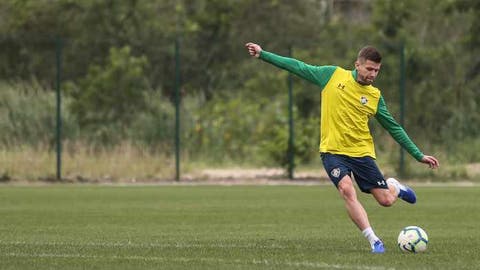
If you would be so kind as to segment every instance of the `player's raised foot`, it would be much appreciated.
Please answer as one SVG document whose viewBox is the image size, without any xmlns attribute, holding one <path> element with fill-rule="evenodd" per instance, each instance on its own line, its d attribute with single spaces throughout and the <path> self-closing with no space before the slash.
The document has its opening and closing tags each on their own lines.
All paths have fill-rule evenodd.
<svg viewBox="0 0 480 270">
<path fill-rule="evenodd" d="M 378 240 L 373 244 L 372 249 L 372 253 L 381 254 L 381 253 L 385 253 L 385 248 L 383 242 L 380 240 Z"/>
<path fill-rule="evenodd" d="M 401 190 L 399 194 L 399 198 L 400 198 L 405 201 L 412 204 L 416 203 L 416 195 L 414 191 L 414 190 L 407 186 L 405 186 L 405 190 Z"/>
<path fill-rule="evenodd" d="M 416 195 L 413 189 L 407 186 L 402 184 L 397 180 L 393 178 L 388 178 L 387 180 L 387 184 L 389 185 L 393 185 L 398 192 L 398 197 L 407 202 L 412 204 L 416 203 Z"/>
</svg>

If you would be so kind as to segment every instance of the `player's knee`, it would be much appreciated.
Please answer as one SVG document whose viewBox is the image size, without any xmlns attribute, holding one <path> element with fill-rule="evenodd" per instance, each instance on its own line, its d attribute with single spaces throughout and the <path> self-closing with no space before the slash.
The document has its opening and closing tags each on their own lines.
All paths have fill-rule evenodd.
<svg viewBox="0 0 480 270">
<path fill-rule="evenodd" d="M 383 196 L 385 197 L 377 198 L 377 201 L 381 206 L 388 207 L 392 206 L 394 204 L 395 200 L 396 199 L 391 196 Z"/>
<path fill-rule="evenodd" d="M 345 200 L 356 200 L 356 193 L 354 188 L 353 185 L 349 184 L 346 182 L 343 183 L 338 186 L 338 188 L 339 192 L 344 199 Z"/>
<path fill-rule="evenodd" d="M 392 206 L 395 202 L 397 198 L 387 189 L 372 189 L 370 191 L 377 202 L 382 206 L 387 207 Z"/>
</svg>

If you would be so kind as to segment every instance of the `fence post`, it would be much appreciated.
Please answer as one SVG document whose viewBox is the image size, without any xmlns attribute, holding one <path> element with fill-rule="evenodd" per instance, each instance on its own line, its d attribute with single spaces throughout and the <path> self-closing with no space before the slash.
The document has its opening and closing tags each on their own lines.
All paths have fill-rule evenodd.
<svg viewBox="0 0 480 270">
<path fill-rule="evenodd" d="M 180 52 L 180 44 L 178 36 L 175 40 L 175 159 L 176 169 L 175 180 L 178 181 L 180 180 L 180 107 L 180 56 L 179 58 Z"/>
<path fill-rule="evenodd" d="M 288 108 L 289 126 L 289 130 L 288 147 L 287 151 L 288 165 L 288 175 L 289 179 L 294 179 L 294 156 L 295 152 L 294 145 L 294 131 L 293 108 L 293 75 L 290 73 L 288 73 Z M 288 51 L 288 54 L 290 58 L 293 56 L 292 47 L 290 44 Z"/>
<path fill-rule="evenodd" d="M 62 132 L 61 134 L 62 129 L 61 108 L 61 82 L 62 60 L 63 42 L 60 37 L 56 37 L 55 48 L 56 46 L 56 163 L 57 161 L 56 168 L 56 179 L 61 181 L 62 177 Z"/>
<path fill-rule="evenodd" d="M 404 126 L 405 104 L 405 75 L 406 71 L 405 58 L 405 47 L 403 41 L 400 45 L 400 77 L 399 81 L 400 101 L 400 124 L 403 128 Z M 400 176 L 405 176 L 405 160 L 404 154 L 405 152 L 401 146 L 400 150 L 399 171 Z"/>
</svg>

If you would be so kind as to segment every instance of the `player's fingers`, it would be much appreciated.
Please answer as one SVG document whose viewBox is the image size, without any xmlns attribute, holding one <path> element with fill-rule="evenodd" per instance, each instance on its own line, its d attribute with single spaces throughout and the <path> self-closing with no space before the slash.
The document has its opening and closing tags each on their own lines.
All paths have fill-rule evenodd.
<svg viewBox="0 0 480 270">
<path fill-rule="evenodd" d="M 438 161 L 435 157 L 431 157 L 432 162 L 435 167 L 438 167 L 439 166 L 439 162 Z"/>
<path fill-rule="evenodd" d="M 246 47 L 250 50 L 254 50 L 255 48 L 254 44 L 255 46 L 255 44 L 248 42 L 250 43 L 245 44 Z"/>
<path fill-rule="evenodd" d="M 438 168 L 439 164 L 437 159 L 433 157 L 429 156 L 428 159 L 429 164 L 430 168 Z"/>
<path fill-rule="evenodd" d="M 439 166 L 437 164 L 433 159 L 431 163 L 432 167 L 432 168 L 436 168 Z"/>
</svg>

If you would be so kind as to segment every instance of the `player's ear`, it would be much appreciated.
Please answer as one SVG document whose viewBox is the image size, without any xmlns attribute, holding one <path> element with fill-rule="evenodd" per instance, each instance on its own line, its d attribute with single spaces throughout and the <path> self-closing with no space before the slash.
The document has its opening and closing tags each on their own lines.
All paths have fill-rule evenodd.
<svg viewBox="0 0 480 270">
<path fill-rule="evenodd" d="M 361 65 L 360 64 L 359 60 L 356 60 L 354 64 L 356 69 L 359 69 L 357 68 Z"/>
</svg>

